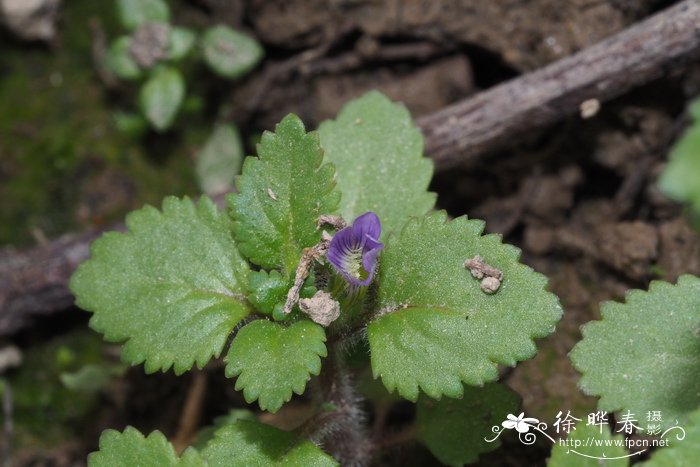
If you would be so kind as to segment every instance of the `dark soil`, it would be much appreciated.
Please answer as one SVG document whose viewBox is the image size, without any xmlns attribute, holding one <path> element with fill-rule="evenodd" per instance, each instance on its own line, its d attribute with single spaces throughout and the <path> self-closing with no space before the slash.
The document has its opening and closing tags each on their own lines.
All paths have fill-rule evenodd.
<svg viewBox="0 0 700 467">
<path fill-rule="evenodd" d="M 523 396 L 523 410 L 530 416 L 551 422 L 559 409 L 588 414 L 597 402 L 577 389 L 578 376 L 566 356 L 580 337 L 579 326 L 598 317 L 598 305 L 602 300 L 621 299 L 629 288 L 645 288 L 652 279 L 674 280 L 682 273 L 700 274 L 700 237 L 688 224 L 681 207 L 664 198 L 654 183 L 672 144 L 685 126 L 684 107 L 688 98 L 700 92 L 700 68 L 681 70 L 604 106 L 592 119 L 572 118 L 533 134 L 515 148 L 435 176 L 431 189 L 438 193 L 438 205 L 454 216 L 464 215 L 485 219 L 487 230 L 522 248 L 524 262 L 550 278 L 550 289 L 559 296 L 566 312 L 554 335 L 542 341 L 536 357 L 505 373 L 504 381 Z M 509 0 L 496 2 L 407 0 L 332 2 L 318 0 L 250 1 L 199 0 L 182 6 L 182 20 L 199 24 L 223 20 L 248 30 L 262 41 L 269 55 L 261 68 L 233 89 L 222 89 L 212 99 L 231 101 L 230 116 L 249 137 L 271 127 L 289 112 L 298 113 L 310 129 L 334 114 L 347 100 L 375 87 L 408 106 L 415 117 L 423 116 L 476 92 L 570 54 L 620 30 L 672 2 L 609 0 Z M 193 377 L 163 374 L 144 376 L 141 368 L 133 368 L 107 388 L 100 398 L 97 411 L 72 436 L 54 446 L 31 447 L 16 453 L 17 465 L 80 465 L 87 452 L 95 449 L 99 432 L 106 427 L 121 428 L 128 423 L 146 431 L 158 428 L 171 438 L 177 433 L 179 416 Z M 95 170 L 102 162 L 94 162 L 83 177 L 69 215 L 102 220 L 102 212 L 112 218 L 146 199 L 128 169 Z M 202 426 L 243 401 L 217 365 L 211 365 L 201 418 Z M 482 457 L 482 465 L 543 465 L 549 454 L 549 445 L 523 448 L 518 442 L 505 440 L 507 447 Z M 16 341 L 26 350 L 70 329 L 85 328 L 86 316 L 71 309 L 38 328 L 25 331 Z M 435 461 L 422 449 L 408 444 L 384 456 L 380 465 L 429 465 Z M 265 421 L 281 426 L 292 426 L 304 404 L 303 398 Z M 401 405 L 388 419 L 392 431 L 411 416 L 411 409 Z M 0 179 L 19 176 L 9 164 L 0 165 Z M 86 28 L 89 17 L 85 17 L 63 27 Z M 169 160 L 148 162 L 165 171 Z M 52 321 L 64 323 L 57 330 Z M 79 226 L 95 223 L 85 219 Z"/>
</svg>

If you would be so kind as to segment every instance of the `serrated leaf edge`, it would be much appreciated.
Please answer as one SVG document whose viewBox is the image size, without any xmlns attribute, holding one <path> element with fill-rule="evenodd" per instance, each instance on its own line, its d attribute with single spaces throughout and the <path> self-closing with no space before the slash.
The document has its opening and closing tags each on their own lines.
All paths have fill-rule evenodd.
<svg viewBox="0 0 700 467">
<path fill-rule="evenodd" d="M 143 216 L 155 216 L 163 218 L 172 217 L 178 213 L 176 207 L 184 207 L 193 215 L 198 215 L 202 212 L 209 216 L 226 215 L 219 211 L 213 201 L 208 196 L 201 196 L 198 202 L 194 202 L 189 196 L 178 197 L 174 196 L 169 196 L 163 199 L 161 210 L 149 204 L 130 212 L 125 219 L 126 230 L 106 232 L 91 243 L 89 259 L 80 264 L 70 279 L 70 283 L 77 277 L 81 268 L 89 261 L 101 256 L 100 248 L 101 240 L 113 237 L 124 239 L 135 239 L 140 229 L 140 224 L 134 221 L 135 218 Z M 196 365 L 200 369 L 213 358 L 219 358 L 226 347 L 226 342 L 217 351 L 208 356 L 198 355 L 179 366 L 175 361 L 165 365 L 149 363 L 149 357 L 143 354 L 131 355 L 131 359 L 122 359 L 133 366 L 144 364 L 144 371 L 148 374 L 154 373 L 159 370 L 164 373 L 173 368 L 175 375 L 181 375 Z M 95 323 L 95 317 L 100 312 L 88 306 L 76 295 L 75 305 L 84 310 L 92 313 L 89 322 L 89 326 L 98 333 L 102 334 L 105 341 L 121 344 L 126 356 L 128 352 L 127 346 L 132 337 L 103 328 Z M 234 294 L 227 297 L 238 301 L 243 307 L 247 308 L 249 313 L 254 309 L 243 294 Z M 232 329 L 229 335 L 233 333 L 236 328 L 246 317 L 244 316 Z M 246 291 L 248 287 L 247 280 L 242 285 Z M 72 286 L 68 287 L 73 290 Z"/>
<path fill-rule="evenodd" d="M 475 235 L 492 242 L 496 242 L 508 252 L 518 266 L 526 269 L 531 276 L 538 278 L 544 292 L 555 295 L 546 289 L 550 280 L 543 274 L 539 273 L 529 266 L 520 262 L 522 250 L 516 246 L 503 242 L 500 234 L 494 233 L 483 235 L 486 223 L 480 219 L 471 219 L 464 215 L 450 220 L 446 210 L 438 210 L 421 217 L 414 216 L 410 218 L 398 233 L 392 232 L 387 240 L 386 244 L 389 249 L 392 242 L 396 241 L 412 229 L 420 229 L 432 222 L 442 227 L 455 223 L 461 223 L 473 230 Z M 500 364 L 514 366 L 519 362 L 533 358 L 537 351 L 535 339 L 543 338 L 553 333 L 556 328 L 556 322 L 549 330 L 527 336 L 533 351 L 530 356 L 523 358 L 517 357 L 511 362 L 501 362 L 492 355 L 488 355 L 487 359 L 493 366 L 495 371 Z M 440 400 L 442 396 L 459 399 L 463 396 L 464 390 L 462 386 L 460 393 L 454 395 L 443 392 L 440 396 L 434 397 L 427 394 L 423 385 L 419 383 L 417 394 L 413 397 L 408 397 L 400 392 L 397 386 L 389 387 L 372 365 L 372 375 L 374 379 L 381 379 L 384 386 L 391 394 L 396 390 L 400 396 L 415 403 L 422 392 L 432 399 Z M 377 311 L 371 320 L 367 322 L 367 327 L 388 314 L 400 312 L 413 307 L 407 304 L 395 304 L 389 308 L 385 307 Z M 461 383 L 481 387 L 498 379 L 498 374 L 496 370 L 493 379 L 485 379 L 477 384 L 469 383 L 459 376 Z M 559 314 L 557 324 L 564 312 L 557 296 Z M 421 304 L 421 308 L 431 306 Z"/>
<path fill-rule="evenodd" d="M 323 174 L 323 170 L 331 172 L 330 182 L 321 194 L 321 199 L 334 194 L 334 190 L 338 194 L 335 200 L 331 200 L 332 209 L 327 214 L 331 214 L 337 210 L 340 199 L 340 194 L 336 189 L 336 168 L 334 163 L 324 161 L 324 151 L 320 144 L 320 137 L 317 131 L 307 131 L 301 119 L 294 114 L 290 113 L 281 120 L 275 127 L 275 131 L 264 131 L 258 145 L 257 156 L 250 155 L 245 158 L 242 165 L 241 174 L 235 178 L 235 184 L 239 193 L 243 182 L 248 179 L 247 174 L 261 164 L 272 163 L 272 159 L 268 157 L 260 157 L 260 145 L 267 139 L 273 140 L 279 138 L 277 129 L 287 121 L 292 121 L 297 128 L 295 130 L 303 132 L 303 138 L 309 138 L 314 142 L 318 149 L 315 153 L 313 162 L 314 168 L 314 175 Z M 237 232 L 244 224 L 238 220 L 240 208 L 238 206 L 241 194 L 233 191 L 227 197 L 227 203 L 233 223 L 233 231 L 241 254 L 251 262 L 268 269 L 285 269 L 285 264 L 273 264 L 264 257 L 260 257 L 250 249 L 251 241 L 241 237 Z M 262 200 L 261 205 L 274 201 L 263 187 L 258 188 L 260 189 L 253 191 L 255 198 Z M 262 211 L 262 215 L 273 225 L 266 212 Z M 286 271 L 290 273 L 294 271 Z"/>
<path fill-rule="evenodd" d="M 307 384 L 310 380 L 312 376 L 318 376 L 322 368 L 322 362 L 316 370 L 316 368 L 309 367 L 304 361 L 303 364 L 307 371 L 303 385 L 299 386 L 294 386 L 290 383 L 286 389 L 279 405 L 271 405 L 266 402 L 261 400 L 259 393 L 252 394 L 243 387 L 239 385 L 239 378 L 244 370 L 237 371 L 231 368 L 228 359 L 228 352 L 225 360 L 226 364 L 225 375 L 228 378 L 236 378 L 236 382 L 234 388 L 237 391 L 242 391 L 246 403 L 251 404 L 257 400 L 260 409 L 271 413 L 275 413 L 285 404 L 291 400 L 293 394 L 301 395 L 305 392 Z M 302 322 L 306 322 L 315 326 L 319 326 L 309 320 L 303 319 L 286 324 L 263 318 L 259 320 L 255 320 L 248 323 L 243 327 L 258 321 L 265 321 L 280 326 L 283 333 L 288 331 L 291 326 Z M 327 348 L 325 344 L 328 340 L 324 330 L 320 328 L 324 335 L 320 345 L 324 347 L 309 348 L 309 353 L 313 353 L 319 360 L 328 356 Z M 229 353 L 233 345 L 233 341 L 229 347 Z"/>
<path fill-rule="evenodd" d="M 577 349 L 581 343 L 603 324 L 608 317 L 614 312 L 610 309 L 615 308 L 631 306 L 642 301 L 651 294 L 662 294 L 666 291 L 675 289 L 676 287 L 693 284 L 700 284 L 700 278 L 690 274 L 684 274 L 679 276 L 675 284 L 662 280 L 655 280 L 651 281 L 647 290 L 641 289 L 634 289 L 626 291 L 623 302 L 619 302 L 610 300 L 602 302 L 600 306 L 601 319 L 590 321 L 584 324 L 581 328 L 582 339 L 575 345 L 568 355 L 573 367 L 581 374 L 581 378 L 578 383 L 579 388 L 587 395 L 599 398 L 599 404 L 603 406 L 609 407 L 608 411 L 617 411 L 624 410 L 625 406 L 620 406 L 615 408 L 611 408 L 611 404 L 606 404 L 609 398 L 597 389 L 593 389 L 589 386 L 590 382 L 588 377 L 591 369 L 591 365 L 582 364 L 581 362 L 576 362 Z"/>
</svg>

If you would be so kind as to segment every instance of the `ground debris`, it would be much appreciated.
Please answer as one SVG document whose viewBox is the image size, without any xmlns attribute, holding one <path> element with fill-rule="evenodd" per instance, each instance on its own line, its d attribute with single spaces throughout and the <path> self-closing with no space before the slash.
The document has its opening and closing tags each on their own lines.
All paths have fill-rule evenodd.
<svg viewBox="0 0 700 467">
<path fill-rule="evenodd" d="M 501 271 L 485 263 L 483 259 L 480 255 L 476 255 L 474 258 L 468 259 L 464 262 L 464 267 L 470 269 L 471 273 L 475 278 L 480 279 L 484 277 L 492 277 L 501 280 L 503 275 Z"/>
<path fill-rule="evenodd" d="M 340 306 L 339 302 L 333 299 L 331 295 L 327 292 L 319 290 L 313 297 L 299 300 L 299 306 L 302 312 L 308 315 L 313 321 L 322 326 L 327 327 L 339 317 L 340 313 Z"/>
<path fill-rule="evenodd" d="M 486 293 L 491 294 L 496 292 L 500 287 L 503 276 L 502 271 L 484 262 L 483 258 L 479 255 L 477 255 L 472 258 L 465 260 L 464 265 L 465 268 L 469 269 L 473 277 L 481 281 L 481 289 Z"/>
<path fill-rule="evenodd" d="M 334 215 L 320 215 L 317 222 L 317 227 L 320 228 L 325 225 L 328 225 L 332 227 L 336 230 L 341 230 L 347 227 L 347 223 L 342 216 Z"/>
<path fill-rule="evenodd" d="M 332 237 L 325 231 L 323 231 L 321 241 L 312 247 L 305 248 L 299 263 L 295 272 L 295 278 L 293 286 L 289 289 L 284 307 L 284 314 L 290 314 L 294 305 L 299 302 L 299 296 L 304 283 L 310 272 L 314 261 L 323 262 L 328 250 L 330 243 Z"/>
<path fill-rule="evenodd" d="M 0 374 L 4 373 L 8 369 L 17 367 L 21 365 L 22 361 L 22 354 L 20 350 L 16 347 L 12 345 L 0 348 Z"/>
<path fill-rule="evenodd" d="M 131 56 L 138 65 L 143 68 L 149 68 L 160 62 L 168 57 L 168 51 L 170 36 L 170 28 L 167 24 L 151 22 L 147 22 L 138 28 L 132 36 L 129 48 L 129 52 Z"/>
<path fill-rule="evenodd" d="M 5 24 L 5 26 L 18 36 L 26 40 L 35 40 L 50 41 L 54 39 L 56 34 L 56 25 L 62 0 L 0 0 L 0 22 Z"/>
</svg>

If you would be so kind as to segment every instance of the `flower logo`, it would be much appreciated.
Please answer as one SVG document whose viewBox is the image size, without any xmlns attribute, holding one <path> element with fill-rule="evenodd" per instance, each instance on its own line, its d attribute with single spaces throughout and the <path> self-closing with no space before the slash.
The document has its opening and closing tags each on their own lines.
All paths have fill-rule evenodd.
<svg viewBox="0 0 700 467">
<path fill-rule="evenodd" d="M 532 426 L 536 426 L 539 422 L 539 420 L 534 418 L 524 417 L 524 411 L 517 416 L 510 414 L 507 415 L 507 420 L 502 422 L 502 426 L 507 429 L 516 429 L 520 433 L 527 433 Z"/>
</svg>

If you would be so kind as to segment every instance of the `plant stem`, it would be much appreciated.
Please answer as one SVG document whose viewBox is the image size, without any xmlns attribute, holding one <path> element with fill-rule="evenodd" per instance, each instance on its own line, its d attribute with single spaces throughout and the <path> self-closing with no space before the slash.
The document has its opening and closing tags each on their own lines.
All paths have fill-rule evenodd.
<svg viewBox="0 0 700 467">
<path fill-rule="evenodd" d="M 418 433 L 417 428 L 414 424 L 405 429 L 385 438 L 385 439 L 380 442 L 378 448 L 382 450 L 392 449 L 397 446 L 413 442 L 416 440 Z"/>
<path fill-rule="evenodd" d="M 325 362 L 318 381 L 321 402 L 332 405 L 332 410 L 322 411 L 310 419 L 302 429 L 302 434 L 316 444 L 321 445 L 344 466 L 363 466 L 369 464 L 373 450 L 373 444 L 367 431 L 365 414 L 361 406 L 362 400 L 357 394 L 349 371 L 344 362 L 344 354 L 339 344 L 335 343 L 329 345 L 329 355 Z"/>
</svg>

